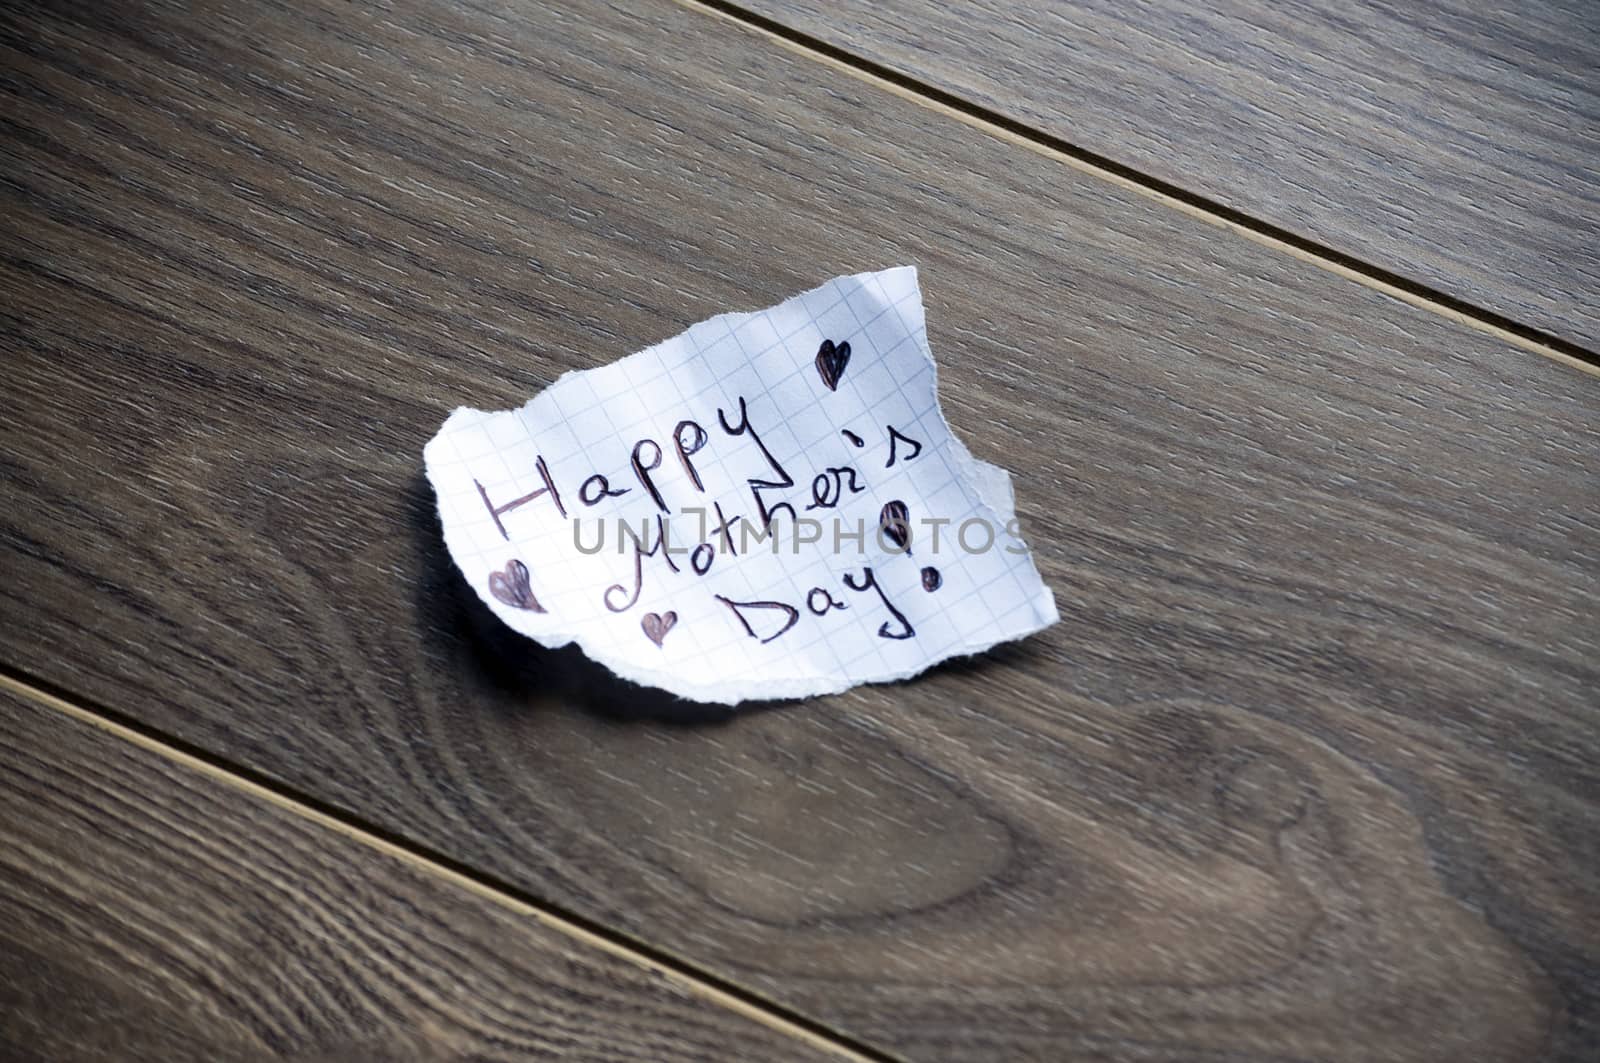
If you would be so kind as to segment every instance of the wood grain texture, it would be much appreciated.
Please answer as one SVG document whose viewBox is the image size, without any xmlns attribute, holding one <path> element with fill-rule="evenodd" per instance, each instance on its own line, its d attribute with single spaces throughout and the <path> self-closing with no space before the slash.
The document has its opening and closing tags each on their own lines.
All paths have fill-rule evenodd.
<svg viewBox="0 0 1600 1063">
<path fill-rule="evenodd" d="M 566 8 L 408 1 L 376 10 L 309 4 L 62 6 L 0 27 L 3 345 L 0 654 L 33 672 L 604 924 L 614 925 L 894 1053 L 919 1059 L 1585 1060 L 1600 1037 L 1600 872 L 1595 809 L 1600 381 L 1489 340 L 884 94 L 721 22 L 663 2 Z M 1016 470 L 1020 512 L 1064 619 L 1041 637 L 918 680 L 690 728 L 625 719 L 670 708 L 565 654 L 540 653 L 487 618 L 444 554 L 419 452 L 452 406 L 512 406 L 566 370 L 605 363 L 720 310 L 766 306 L 831 275 L 906 261 L 921 264 L 947 415 L 979 455 Z"/>
<path fill-rule="evenodd" d="M 565 935 L 412 862 L 352 840 L 349 835 L 58 711 L 0 689 L 0 1055 L 9 1061 L 130 1060 L 473 1060 L 557 1058 L 579 1060 L 846 1059 L 696 996 L 651 970 Z"/>
<path fill-rule="evenodd" d="M 974 0 L 932 5 L 909 0 L 732 0 L 742 8 L 1112 160 L 1455 297 L 1600 352 L 1600 80 L 1600 8 L 1587 0 L 1356 0 L 1159 2 Z"/>
</svg>

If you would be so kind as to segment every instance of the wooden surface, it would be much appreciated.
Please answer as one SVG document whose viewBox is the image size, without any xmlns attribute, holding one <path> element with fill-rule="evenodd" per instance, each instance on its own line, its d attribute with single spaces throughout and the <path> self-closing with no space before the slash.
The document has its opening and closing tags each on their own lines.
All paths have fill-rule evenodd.
<svg viewBox="0 0 1600 1063">
<path fill-rule="evenodd" d="M 126 1060 L 409 1060 L 560 1058 L 578 1060 L 831 1059 L 839 1057 L 697 995 L 693 990 L 550 927 L 445 877 L 280 804 L 50 706 L 0 689 L 0 1055 L 9 1061 Z"/>
<path fill-rule="evenodd" d="M 1586 1059 L 1600 1039 L 1600 860 L 1595 849 L 1600 380 L 1177 212 L 690 7 L 640 0 L 551 12 L 522 4 L 55 6 L 0 25 L 0 224 L 1 474 L 0 656 L 11 669 L 475 875 L 897 1059 Z M 902 262 L 921 266 L 947 416 L 977 453 L 1016 472 L 1019 511 L 1064 619 L 1041 637 L 906 683 L 689 726 L 645 720 L 672 707 L 566 654 L 544 654 L 500 629 L 460 583 L 442 547 L 419 453 L 450 407 L 514 405 L 567 370 L 605 363 L 719 310 L 764 306 L 835 274 Z"/>
<path fill-rule="evenodd" d="M 1600 8 L 1589 0 L 1335 0 L 1158 2 L 975 0 L 933 5 L 905 0 L 737 0 L 738 6 L 1080 148 L 1471 303 L 1600 352 Z"/>
</svg>

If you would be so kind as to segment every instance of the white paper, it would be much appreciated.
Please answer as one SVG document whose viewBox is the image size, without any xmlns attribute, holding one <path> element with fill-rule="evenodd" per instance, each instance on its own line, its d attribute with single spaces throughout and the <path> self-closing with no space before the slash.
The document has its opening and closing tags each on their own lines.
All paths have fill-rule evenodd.
<svg viewBox="0 0 1600 1063">
<path fill-rule="evenodd" d="M 1009 474 L 974 458 L 950 432 L 939 407 L 915 268 L 842 277 L 766 311 L 716 316 L 667 341 L 606 366 L 564 376 L 517 411 L 456 410 L 426 448 L 425 459 L 451 556 L 487 606 L 512 628 L 552 648 L 572 643 L 622 677 L 698 701 L 727 703 L 828 694 L 861 683 L 905 679 L 940 661 L 1028 635 L 1058 620 L 1054 602 L 1018 535 Z"/>
</svg>

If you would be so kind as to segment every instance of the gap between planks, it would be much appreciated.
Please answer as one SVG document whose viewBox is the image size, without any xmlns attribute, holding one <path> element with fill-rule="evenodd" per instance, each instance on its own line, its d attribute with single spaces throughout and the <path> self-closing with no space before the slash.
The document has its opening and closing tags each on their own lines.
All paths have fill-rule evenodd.
<svg viewBox="0 0 1600 1063">
<path fill-rule="evenodd" d="M 794 53 L 995 137 L 1067 165 L 1076 170 L 1158 202 L 1164 206 L 1355 283 L 1520 348 L 1600 377 L 1600 353 L 1468 302 L 1145 173 L 882 64 L 806 34 L 769 17 L 745 9 L 730 0 L 672 0 L 683 8 L 739 25 Z"/>
<path fill-rule="evenodd" d="M 48 710 L 58 712 L 230 788 L 399 861 L 585 945 L 638 966 L 693 995 L 833 1055 L 860 1063 L 902 1063 L 892 1056 L 653 948 L 602 926 L 555 909 L 508 886 L 488 880 L 448 860 L 380 832 L 311 801 L 177 744 L 177 740 L 124 722 L 100 707 L 88 708 L 39 686 L 7 665 L 0 665 L 0 689 Z"/>
</svg>

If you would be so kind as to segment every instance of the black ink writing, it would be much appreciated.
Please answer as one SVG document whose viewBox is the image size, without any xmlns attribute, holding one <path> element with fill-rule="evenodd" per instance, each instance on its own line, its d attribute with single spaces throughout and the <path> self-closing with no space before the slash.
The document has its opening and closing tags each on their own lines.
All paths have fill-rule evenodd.
<svg viewBox="0 0 1600 1063">
<path fill-rule="evenodd" d="M 670 508 L 666 505 L 660 492 L 649 473 L 659 468 L 663 457 L 660 446 L 654 440 L 646 438 L 638 441 L 633 448 L 631 461 L 633 470 L 641 485 L 649 492 L 661 512 L 670 512 Z M 647 444 L 653 451 L 653 456 L 648 463 L 641 461 L 641 453 Z"/>
<path fill-rule="evenodd" d="M 858 472 L 852 467 L 831 467 L 814 477 L 811 487 L 813 502 L 805 507 L 807 511 L 822 508 L 835 508 L 842 500 L 846 491 L 852 494 L 862 493 L 865 489 L 859 482 Z"/>
<path fill-rule="evenodd" d="M 592 507 L 607 497 L 615 497 L 623 495 L 629 492 L 629 488 L 612 489 L 608 479 L 604 474 L 596 473 L 587 478 L 580 487 L 579 494 L 580 501 L 586 506 Z"/>
<path fill-rule="evenodd" d="M 537 456 L 535 466 L 545 486 L 511 501 L 499 507 L 495 507 L 491 502 L 482 484 L 475 479 L 474 483 L 497 528 L 508 542 L 510 538 L 500 516 L 549 493 L 563 519 L 567 516 L 558 491 L 551 477 L 547 466 L 542 456 Z"/>
<path fill-rule="evenodd" d="M 885 468 L 893 467 L 898 460 L 902 460 L 897 452 L 898 444 L 902 442 L 908 444 L 913 448 L 910 453 L 903 456 L 903 460 L 909 461 L 917 457 L 922 451 L 922 444 L 918 441 L 909 437 L 891 425 L 888 429 L 890 442 L 889 457 Z"/>
<path fill-rule="evenodd" d="M 865 567 L 860 581 L 855 580 L 848 571 L 843 577 L 844 584 L 852 591 L 864 592 L 870 589 L 876 591 L 882 603 L 901 628 L 897 631 L 893 629 L 890 622 L 886 621 L 878 628 L 878 635 L 884 639 L 901 640 L 909 639 L 915 635 L 915 630 L 903 614 L 894 606 L 878 583 L 871 567 Z"/>
<path fill-rule="evenodd" d="M 792 606 L 782 602 L 770 601 L 736 602 L 721 595 L 714 595 L 716 599 L 728 607 L 739 621 L 748 635 L 763 644 L 770 643 L 791 629 L 799 621 L 799 611 Z M 786 618 L 782 627 L 766 637 L 759 635 L 745 614 L 745 610 L 774 610 L 782 612 Z"/>
<path fill-rule="evenodd" d="M 697 490 L 703 493 L 705 489 L 697 468 L 690 459 L 704 447 L 709 439 L 708 434 L 703 427 L 693 420 L 686 419 L 679 422 L 673 432 L 674 443 L 680 462 Z M 685 429 L 691 430 L 686 443 Z"/>
<path fill-rule="evenodd" d="M 649 525 L 641 525 L 642 537 L 625 524 L 620 525 L 618 547 L 621 552 L 623 536 L 633 542 L 633 582 L 631 592 L 622 584 L 613 584 L 604 591 L 603 601 L 607 609 L 613 612 L 624 612 L 637 603 L 643 586 L 643 562 L 645 557 L 653 557 L 659 553 L 673 573 L 680 572 L 668 544 L 668 535 L 664 519 L 659 514 L 656 518 L 657 537 L 654 545 L 645 548 L 649 538 Z M 620 605 L 612 603 L 614 593 L 621 593 L 627 596 Z"/>
<path fill-rule="evenodd" d="M 834 609 L 842 610 L 849 608 L 846 604 L 836 599 L 825 587 L 814 587 L 808 592 L 806 600 L 807 609 L 815 615 L 822 616 Z"/>
<path fill-rule="evenodd" d="M 792 505 L 782 501 L 770 507 L 761 494 L 762 490 L 791 489 L 795 484 L 785 469 L 774 458 L 750 422 L 745 398 L 741 396 L 738 401 L 739 423 L 737 428 L 730 425 L 723 410 L 718 408 L 718 420 L 723 430 L 734 437 L 748 434 L 763 455 L 771 469 L 780 479 L 774 480 L 751 478 L 747 480 L 756 502 L 763 532 L 770 531 L 772 521 L 779 511 L 787 509 L 790 520 L 794 520 L 797 515 Z"/>
</svg>

